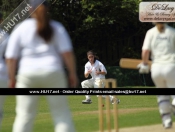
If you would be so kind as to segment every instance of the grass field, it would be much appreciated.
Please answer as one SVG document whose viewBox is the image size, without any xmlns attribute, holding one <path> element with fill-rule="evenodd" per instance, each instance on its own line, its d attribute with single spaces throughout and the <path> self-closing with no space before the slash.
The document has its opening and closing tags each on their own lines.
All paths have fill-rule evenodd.
<svg viewBox="0 0 175 132">
<path fill-rule="evenodd" d="M 121 100 L 121 102 L 119 106 L 119 128 L 129 127 L 136 126 L 140 126 L 156 124 L 160 124 L 161 122 L 160 116 L 158 110 L 156 99 L 156 96 L 133 96 L 127 95 L 125 96 L 118 96 Z M 97 97 L 92 95 L 92 99 L 93 103 L 89 105 L 81 104 L 81 101 L 86 97 L 82 96 L 69 96 L 69 100 L 70 108 L 72 112 L 72 116 L 74 121 L 77 132 L 89 132 L 98 131 L 98 106 Z M 35 121 L 34 126 L 34 132 L 52 132 L 54 131 L 53 124 L 49 110 L 48 105 L 44 96 L 41 96 L 40 100 L 40 104 L 38 110 L 38 114 Z M 12 128 L 13 120 L 14 122 L 15 113 L 14 108 L 15 110 L 15 97 L 13 96 L 8 96 L 5 103 L 4 108 L 4 117 L 2 125 L 2 132 L 10 132 Z M 111 107 L 112 109 L 112 104 Z"/>
</svg>

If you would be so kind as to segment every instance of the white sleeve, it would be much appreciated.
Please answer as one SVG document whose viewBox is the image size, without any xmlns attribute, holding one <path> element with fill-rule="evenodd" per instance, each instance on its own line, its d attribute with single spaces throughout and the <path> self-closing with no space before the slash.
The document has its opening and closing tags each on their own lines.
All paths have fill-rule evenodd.
<svg viewBox="0 0 175 132">
<path fill-rule="evenodd" d="M 152 34 L 148 31 L 147 31 L 144 41 L 142 48 L 142 50 L 150 50 L 151 52 L 151 48 Z"/>
<path fill-rule="evenodd" d="M 88 72 L 88 68 L 86 64 L 85 67 L 84 75 L 85 74 Z"/>
<path fill-rule="evenodd" d="M 18 59 L 20 56 L 20 36 L 18 30 L 14 30 L 16 31 L 13 31 L 9 38 L 9 39 L 6 50 L 5 57 L 8 59 L 13 59 L 11 58 L 16 59 Z"/>
<path fill-rule="evenodd" d="M 57 49 L 59 52 L 60 53 L 68 52 L 73 50 L 72 43 L 69 35 L 66 30 L 62 24 L 60 24 L 57 29 L 56 33 L 57 37 L 56 35 L 56 40 L 57 48 L 59 49 Z"/>
<path fill-rule="evenodd" d="M 107 74 L 107 71 L 104 65 L 100 62 L 99 65 L 100 69 L 102 72 L 106 72 Z"/>
</svg>

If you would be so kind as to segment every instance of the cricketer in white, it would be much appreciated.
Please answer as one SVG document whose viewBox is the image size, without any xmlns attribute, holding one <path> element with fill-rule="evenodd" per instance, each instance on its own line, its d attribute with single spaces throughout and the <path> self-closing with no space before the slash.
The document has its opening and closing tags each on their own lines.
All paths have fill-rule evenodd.
<svg viewBox="0 0 175 132">
<path fill-rule="evenodd" d="M 77 87 L 78 79 L 76 73 L 75 57 L 74 56 L 72 44 L 69 36 L 66 30 L 62 24 L 58 22 L 49 19 L 48 14 L 48 6 L 47 2 L 43 2 L 35 11 L 31 18 L 24 21 L 13 31 L 9 39 L 6 51 L 7 65 L 8 66 L 10 82 L 9 87 L 24 88 L 67 88 L 68 86 L 67 78 L 65 74 L 63 66 L 63 61 L 67 67 L 68 73 L 69 83 L 71 87 Z M 38 101 L 40 96 L 35 96 L 25 95 L 23 96 L 17 96 L 16 99 L 17 102 L 16 107 L 16 115 L 14 123 L 12 132 L 31 132 L 33 127 L 33 123 L 37 112 Z M 70 111 L 67 100 L 67 96 L 54 96 L 46 96 L 48 101 L 54 123 L 55 128 L 54 132 L 75 132 L 75 130 Z M 18 69 L 17 78 L 15 78 L 14 71 L 16 66 L 16 62 L 19 58 L 19 65 Z M 35 9 L 35 1 L 31 2 L 33 9 Z M 44 0 L 40 0 L 41 2 Z"/>
<path fill-rule="evenodd" d="M 151 54 L 152 61 L 151 72 L 151 76 L 153 81 L 157 88 L 175 88 L 175 29 L 169 26 L 165 23 L 157 23 L 154 23 L 156 26 L 147 31 L 146 35 L 142 49 L 142 59 L 143 63 L 139 64 L 139 72 L 142 73 L 147 73 L 149 72 L 149 68 L 147 64 L 148 63 L 150 52 Z M 159 106 L 159 111 L 162 117 L 163 126 L 166 128 L 172 128 L 171 109 L 170 97 L 173 99 L 172 104 L 175 108 L 175 97 L 174 95 L 170 96 L 161 95 L 156 97 L 157 98 Z"/>
<path fill-rule="evenodd" d="M 93 51 L 88 51 L 87 53 L 87 57 L 89 61 L 85 64 L 85 70 L 84 72 L 85 78 L 88 78 L 89 74 L 90 74 L 92 78 L 86 80 L 81 83 L 83 89 L 84 88 L 104 88 L 105 86 L 105 76 L 107 73 L 107 71 L 105 67 L 98 59 L 99 59 L 95 52 Z M 91 95 L 85 95 L 86 99 L 81 102 L 84 104 L 88 104 L 92 103 L 90 96 Z M 109 94 L 111 102 L 112 103 L 114 103 L 114 97 L 110 95 Z M 121 102 L 119 101 L 121 100 L 117 99 L 117 103 Z M 103 95 L 102 97 L 104 98 L 107 97 Z M 97 96 L 98 98 L 98 95 Z"/>
</svg>

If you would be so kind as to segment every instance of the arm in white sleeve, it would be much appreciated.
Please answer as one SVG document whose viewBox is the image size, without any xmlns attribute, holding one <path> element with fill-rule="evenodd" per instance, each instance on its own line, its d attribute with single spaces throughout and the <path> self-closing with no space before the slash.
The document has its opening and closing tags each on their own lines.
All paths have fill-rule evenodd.
<svg viewBox="0 0 175 132">
<path fill-rule="evenodd" d="M 68 33 L 62 24 L 59 24 L 59 26 L 57 26 L 57 32 L 56 30 L 57 35 L 56 39 L 57 45 L 57 49 L 59 52 L 60 53 L 71 51 L 73 50 L 72 42 L 71 41 L 70 37 Z"/>
<path fill-rule="evenodd" d="M 105 67 L 102 63 L 98 64 L 100 65 L 100 70 L 101 70 L 100 74 L 106 75 L 107 73 L 107 71 Z"/>
<path fill-rule="evenodd" d="M 153 37 L 151 32 L 150 34 L 150 29 L 146 34 L 143 45 L 142 49 L 142 53 L 141 57 L 142 55 L 142 60 L 144 64 L 148 64 L 150 52 L 151 50 L 151 45 L 152 37 Z"/>
<path fill-rule="evenodd" d="M 9 40 L 7 46 L 5 55 L 6 59 L 18 59 L 20 56 L 20 49 L 21 51 L 20 42 L 20 33 L 19 35 L 18 30 L 14 30 L 16 31 L 12 32 L 11 36 L 10 34 Z"/>
</svg>

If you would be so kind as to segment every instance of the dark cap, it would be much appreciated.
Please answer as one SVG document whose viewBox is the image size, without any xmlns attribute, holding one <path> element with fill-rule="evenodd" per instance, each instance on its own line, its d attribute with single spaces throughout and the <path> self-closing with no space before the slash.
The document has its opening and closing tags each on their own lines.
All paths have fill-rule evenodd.
<svg viewBox="0 0 175 132">
<path fill-rule="evenodd" d="M 49 6 L 49 2 L 48 4 L 47 0 L 29 0 L 29 2 L 33 9 L 36 9 L 38 6 L 42 4 L 48 7 Z"/>
</svg>

